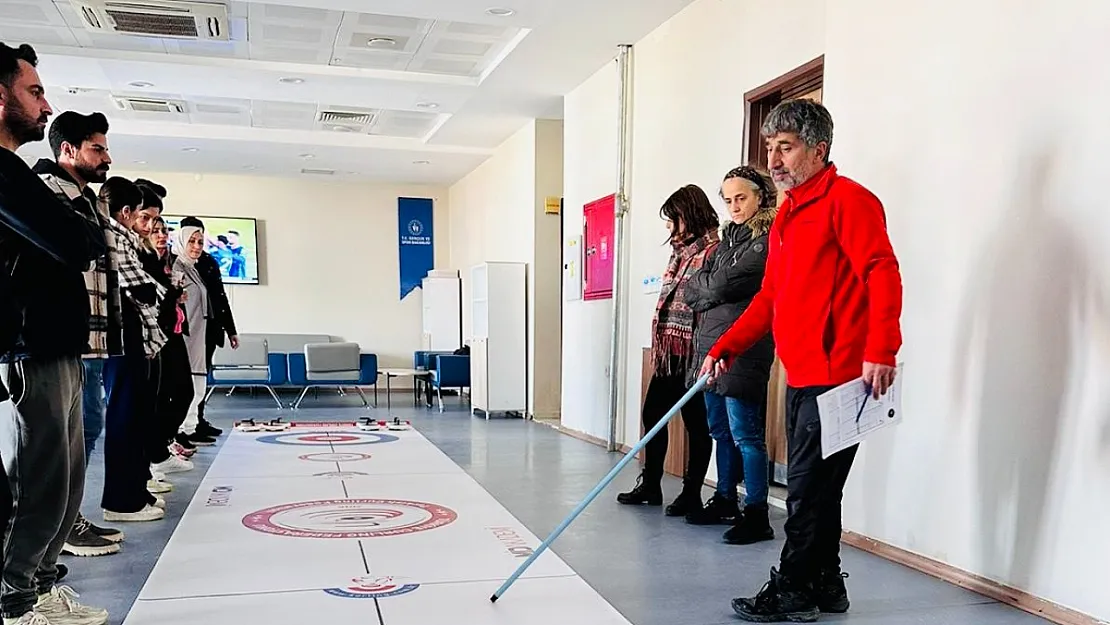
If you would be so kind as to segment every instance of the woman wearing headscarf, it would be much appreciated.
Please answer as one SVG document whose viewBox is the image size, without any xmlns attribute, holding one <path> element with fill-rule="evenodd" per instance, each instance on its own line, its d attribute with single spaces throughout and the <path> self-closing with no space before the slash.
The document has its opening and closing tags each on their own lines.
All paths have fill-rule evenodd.
<svg viewBox="0 0 1110 625">
<path fill-rule="evenodd" d="M 719 240 L 717 231 L 719 218 L 704 191 L 695 185 L 687 185 L 672 194 L 660 208 L 660 216 L 667 224 L 671 254 L 663 279 L 652 327 L 652 356 L 654 371 L 646 393 L 642 415 L 644 430 L 651 430 L 688 390 L 687 373 L 697 370 L 693 337 L 696 313 L 685 303 L 684 293 L 689 279 L 702 265 Z M 709 433 L 704 400 L 700 391 L 684 405 L 681 412 L 690 444 L 681 493 L 665 510 L 666 516 L 683 516 L 702 508 L 701 492 L 712 453 L 712 440 Z M 667 428 L 663 428 L 647 445 L 644 469 L 635 488 L 618 496 L 618 502 L 628 505 L 661 505 L 663 498 L 661 485 L 668 442 Z"/>
<path fill-rule="evenodd" d="M 710 433 L 717 444 L 716 455 L 718 480 L 716 492 L 704 508 L 687 517 L 692 524 L 734 524 L 724 535 L 725 543 L 746 544 L 773 539 L 774 535 L 768 519 L 768 497 L 769 464 L 765 438 L 767 388 L 774 355 L 774 341 L 768 333 L 745 353 L 734 359 L 728 371 L 715 380 L 705 393 Z M 776 215 L 777 192 L 769 176 L 745 165 L 731 170 L 722 181 L 721 194 L 732 220 L 724 226 L 721 242 L 700 270 L 693 275 L 686 289 L 686 302 L 698 314 L 695 335 L 697 361 L 702 361 L 719 338 L 742 315 L 762 286 L 767 261 L 769 232 Z M 737 488 L 742 475 L 746 488 L 743 514 L 739 510 Z M 697 377 L 697 371 L 692 369 L 690 379 Z"/>
<path fill-rule="evenodd" d="M 204 233 L 200 228 L 186 224 L 174 232 L 174 250 L 178 252 L 172 270 L 174 282 L 183 286 L 186 298 L 185 305 L 185 314 L 189 330 L 185 342 L 189 360 L 194 392 L 179 434 L 193 444 L 213 445 L 212 439 L 197 433 L 199 421 L 199 406 L 206 393 L 207 370 L 206 343 L 207 321 L 211 314 L 211 307 L 207 289 L 196 265 L 204 249 Z"/>
</svg>

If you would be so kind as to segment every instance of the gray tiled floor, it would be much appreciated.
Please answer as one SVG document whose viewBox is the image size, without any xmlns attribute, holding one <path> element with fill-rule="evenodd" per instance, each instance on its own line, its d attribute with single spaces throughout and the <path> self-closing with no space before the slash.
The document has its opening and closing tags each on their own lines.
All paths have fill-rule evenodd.
<svg viewBox="0 0 1110 625">
<path fill-rule="evenodd" d="M 613 502 L 615 494 L 635 482 L 635 469 L 630 467 L 588 508 L 552 548 L 635 625 L 711 625 L 737 622 L 728 606 L 731 596 L 756 592 L 777 559 L 781 541 L 746 547 L 731 547 L 719 543 L 720 528 L 701 528 L 663 517 L 660 509 L 628 509 Z M 457 408 L 442 414 L 413 406 L 403 391 L 393 396 L 393 415 L 408 419 L 538 536 L 548 534 L 619 459 L 596 447 L 561 434 L 543 425 L 515 420 L 480 420 Z M 1045 621 L 865 553 L 849 549 L 844 556 L 854 608 L 846 615 L 821 619 L 829 622 L 886 625 L 1015 625 Z M 65 559 L 72 571 L 68 580 L 82 595 L 82 601 L 110 609 L 113 623 L 122 622 L 218 448 L 198 453 L 198 469 L 174 479 L 177 488 L 168 498 L 169 519 L 159 523 L 125 527 L 128 535 L 123 554 L 92 560 Z M 356 400 L 322 393 L 320 399 L 308 398 L 296 418 L 302 420 L 350 420 L 366 414 Z M 246 415 L 270 418 L 279 414 L 265 397 L 225 399 L 217 393 L 210 416 L 221 428 Z M 96 455 L 90 470 L 85 507 L 90 519 L 99 520 L 98 503 L 102 481 L 102 457 Z M 665 485 L 670 496 L 676 493 L 679 483 L 672 480 Z M 775 513 L 776 531 L 781 535 L 782 513 Z M 372 414 L 380 418 L 386 416 L 384 406 Z"/>
</svg>

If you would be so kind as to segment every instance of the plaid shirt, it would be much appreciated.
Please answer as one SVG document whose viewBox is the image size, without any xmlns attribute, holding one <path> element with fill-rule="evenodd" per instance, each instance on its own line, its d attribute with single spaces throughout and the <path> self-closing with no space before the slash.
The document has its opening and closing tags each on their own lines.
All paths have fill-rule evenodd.
<svg viewBox="0 0 1110 625">
<path fill-rule="evenodd" d="M 38 168 L 41 180 L 60 198 L 67 201 L 77 213 L 104 229 L 109 248 L 109 253 L 95 260 L 84 276 L 90 304 L 89 331 L 89 341 L 84 357 L 90 359 L 101 359 L 123 353 L 122 332 L 118 278 L 112 252 L 112 238 L 107 222 L 109 218 L 104 214 L 97 211 L 97 203 L 89 190 L 82 192 L 76 183 L 55 162 L 43 161 Z"/>
<path fill-rule="evenodd" d="M 133 304 L 142 322 L 142 334 L 145 353 L 148 358 L 156 356 L 168 340 L 158 323 L 159 302 L 166 296 L 166 289 L 144 270 L 138 254 L 141 244 L 140 238 L 133 232 L 109 217 L 108 225 L 114 240 L 114 256 L 118 273 L 121 295 Z M 144 303 L 135 298 L 131 290 L 143 286 L 152 286 L 156 294 L 156 301 L 152 303 Z"/>
</svg>

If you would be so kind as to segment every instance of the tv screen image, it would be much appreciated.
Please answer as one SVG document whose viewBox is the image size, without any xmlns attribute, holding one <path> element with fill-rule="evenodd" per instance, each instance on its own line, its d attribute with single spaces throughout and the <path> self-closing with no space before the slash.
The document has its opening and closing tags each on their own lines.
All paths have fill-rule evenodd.
<svg viewBox="0 0 1110 625">
<path fill-rule="evenodd" d="M 205 225 L 205 251 L 218 262 L 224 284 L 259 284 L 257 221 L 252 218 L 216 217 L 197 216 Z M 174 234 L 185 216 L 163 215 L 170 237 L 171 251 L 175 254 L 180 254 L 180 250 L 174 249 Z"/>
</svg>

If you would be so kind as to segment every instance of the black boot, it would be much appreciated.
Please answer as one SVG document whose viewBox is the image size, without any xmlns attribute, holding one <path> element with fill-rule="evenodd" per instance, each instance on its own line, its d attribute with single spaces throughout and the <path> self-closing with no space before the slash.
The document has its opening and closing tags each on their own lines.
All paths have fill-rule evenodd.
<svg viewBox="0 0 1110 625">
<path fill-rule="evenodd" d="M 686 522 L 693 525 L 718 525 L 738 522 L 741 513 L 735 500 L 730 501 L 716 494 L 710 498 L 705 507 L 695 509 L 686 515 Z"/>
<path fill-rule="evenodd" d="M 774 539 L 774 532 L 770 525 L 768 516 L 769 512 L 767 505 L 746 506 L 741 516 L 735 525 L 724 533 L 723 538 L 724 542 L 733 545 L 747 545 Z"/>
<path fill-rule="evenodd" d="M 793 622 L 814 622 L 820 617 L 820 611 L 815 602 L 812 585 L 800 583 L 780 575 L 777 570 L 772 569 L 769 580 L 755 598 L 737 598 L 732 601 L 732 607 L 742 621 L 764 623 Z"/>
<path fill-rule="evenodd" d="M 222 435 L 223 431 L 213 425 L 202 417 L 198 421 L 196 432 L 211 438 L 218 438 Z"/>
<path fill-rule="evenodd" d="M 625 505 L 643 505 L 658 506 L 662 505 L 663 495 L 661 488 L 656 480 L 654 486 L 645 485 L 643 473 L 637 479 L 636 486 L 630 491 L 618 494 L 617 499 L 618 503 Z"/>
<path fill-rule="evenodd" d="M 685 485 L 682 491 L 677 497 L 665 510 L 665 515 L 671 517 L 684 517 L 693 512 L 702 508 L 703 504 L 700 492 L 700 486 L 695 486 Z"/>
<path fill-rule="evenodd" d="M 849 610 L 850 604 L 845 583 L 848 574 L 841 572 L 839 568 L 823 570 L 814 588 L 815 599 L 821 612 L 839 614 L 845 613 Z"/>
</svg>

